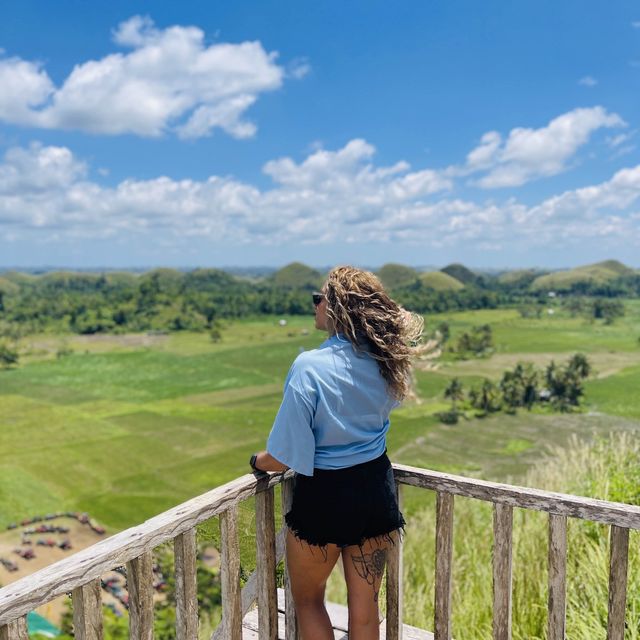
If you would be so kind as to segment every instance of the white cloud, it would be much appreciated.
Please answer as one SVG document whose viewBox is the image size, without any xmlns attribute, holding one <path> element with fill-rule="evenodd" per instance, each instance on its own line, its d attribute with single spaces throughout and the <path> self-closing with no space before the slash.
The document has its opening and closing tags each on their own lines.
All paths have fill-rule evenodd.
<svg viewBox="0 0 640 640">
<path fill-rule="evenodd" d="M 558 194 L 530 207 L 512 198 L 505 201 L 471 201 L 455 196 L 451 179 L 438 171 L 426 168 L 412 170 L 405 161 L 382 167 L 374 163 L 375 148 L 364 140 L 354 139 L 338 150 L 316 149 L 300 162 L 285 157 L 266 163 L 263 171 L 274 180 L 270 188 L 261 189 L 230 177 L 212 176 L 205 180 L 175 180 L 165 176 L 147 180 L 127 179 L 110 188 L 88 179 L 88 167 L 65 148 L 34 145 L 9 150 L 0 164 L 0 232 L 4 237 L 61 239 L 80 238 L 135 238 L 169 247 L 194 236 L 225 244 L 251 243 L 260 245 L 387 242 L 418 243 L 426 247 L 484 247 L 488 252 L 509 244 L 560 246 L 580 239 L 640 247 L 640 165 L 618 171 L 607 181 Z"/>
<path fill-rule="evenodd" d="M 481 139 L 480 144 L 467 155 L 467 167 L 472 171 L 484 169 L 488 168 L 495 163 L 502 141 L 501 135 L 495 131 L 491 131 L 484 134 Z"/>
<path fill-rule="evenodd" d="M 69 187 L 86 176 L 86 168 L 85 164 L 75 159 L 69 149 L 62 147 L 44 147 L 40 144 L 34 143 L 27 149 L 17 147 L 7 151 L 3 164 L 0 164 L 0 195 L 7 195 L 17 198 L 35 193 L 48 193 Z"/>
<path fill-rule="evenodd" d="M 636 146 L 632 141 L 638 130 L 629 131 L 629 132 L 607 137 L 605 141 L 607 145 L 613 152 L 611 155 L 611 160 L 631 153 L 636 150 Z"/>
<path fill-rule="evenodd" d="M 596 86 L 598 83 L 597 79 L 596 79 L 591 76 L 588 75 L 583 77 L 578 81 L 579 86 L 580 85 L 585 86 L 590 88 Z"/>
<path fill-rule="evenodd" d="M 125 47 L 141 47 L 153 40 L 157 40 L 159 33 L 155 28 L 153 20 L 148 16 L 143 16 L 137 15 L 121 23 L 113 32 L 113 40 L 118 44 Z"/>
<path fill-rule="evenodd" d="M 606 140 L 607 145 L 611 148 L 615 148 L 626 142 L 630 140 L 634 132 L 629 133 L 623 133 L 612 136 L 607 137 Z"/>
<path fill-rule="evenodd" d="M 526 214 L 526 219 L 535 220 L 581 219 L 586 222 L 599 216 L 603 211 L 607 214 L 612 211 L 622 212 L 633 206 L 640 197 L 640 165 L 620 170 L 609 180 L 599 184 L 572 190 L 546 200 L 539 205 L 530 209 Z"/>
<path fill-rule="evenodd" d="M 159 30 L 149 17 L 135 16 L 118 26 L 113 35 L 116 44 L 132 49 L 126 53 L 114 53 L 99 60 L 91 60 L 77 65 L 59 87 L 55 87 L 45 70 L 39 64 L 15 58 L 0 59 L 0 120 L 16 124 L 55 129 L 72 129 L 108 135 L 127 134 L 158 136 L 175 130 L 181 137 L 198 137 L 209 135 L 217 127 L 238 138 L 253 136 L 257 126 L 243 118 L 246 112 L 262 93 L 279 89 L 286 73 L 276 62 L 277 53 L 267 53 L 259 42 L 205 44 L 205 33 L 197 27 L 174 26 Z"/>
<path fill-rule="evenodd" d="M 54 87 L 46 72 L 41 69 L 39 64 L 24 61 L 17 58 L 0 59 L 0 86 L 2 90 L 0 94 L 0 119 L 19 124 L 28 124 L 32 122 L 34 117 L 33 107 L 47 101 L 54 91 Z"/>
<path fill-rule="evenodd" d="M 291 61 L 291 62 L 287 67 L 287 76 L 296 79 L 301 79 L 310 73 L 311 69 L 311 65 L 306 58 L 298 58 Z"/>
<path fill-rule="evenodd" d="M 487 189 L 518 186 L 539 178 L 559 174 L 567 169 L 569 161 L 583 145 L 587 143 L 594 132 L 602 128 L 623 127 L 627 125 L 618 114 L 608 112 L 602 107 L 598 106 L 591 108 L 579 108 L 552 119 L 547 126 L 537 129 L 519 127 L 511 130 L 507 138 L 503 140 L 498 132 L 490 131 L 483 136 L 479 145 L 468 154 L 466 164 L 462 167 L 454 167 L 449 170 L 450 174 L 465 175 L 486 170 L 485 175 L 476 180 L 476 185 Z"/>
<path fill-rule="evenodd" d="M 263 171 L 273 179 L 274 188 L 261 191 L 251 185 L 228 178 L 213 176 L 203 181 L 179 180 L 162 177 L 151 180 L 126 180 L 111 189 L 86 180 L 86 166 L 74 158 L 71 150 L 33 145 L 27 149 L 15 148 L 8 151 L 0 168 L 0 220 L 10 220 L 24 230 L 54 227 L 72 235 L 116 235 L 124 231 L 141 232 L 162 229 L 176 235 L 208 235 L 222 240 L 275 242 L 287 238 L 302 241 L 314 241 L 334 237 L 338 229 L 347 228 L 346 236 L 355 237 L 361 233 L 362 223 L 384 217 L 404 208 L 424 207 L 424 199 L 451 188 L 451 181 L 430 168 L 412 172 L 406 162 L 380 167 L 373 165 L 374 146 L 356 138 L 337 151 L 317 150 L 299 163 L 287 157 L 266 163 Z M 29 183 L 37 178 L 38 184 Z"/>
</svg>

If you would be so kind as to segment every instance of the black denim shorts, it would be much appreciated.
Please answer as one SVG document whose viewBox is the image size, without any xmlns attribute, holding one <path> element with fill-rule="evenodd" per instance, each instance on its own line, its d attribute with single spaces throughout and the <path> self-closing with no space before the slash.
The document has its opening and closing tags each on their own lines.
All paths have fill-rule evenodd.
<svg viewBox="0 0 640 640">
<path fill-rule="evenodd" d="M 341 547 L 363 544 L 368 538 L 389 537 L 392 532 L 403 529 L 405 521 L 398 507 L 393 471 L 386 453 L 374 460 L 343 469 L 333 470 L 315 469 L 312 477 L 297 474 L 295 478 L 292 507 L 285 517 L 288 526 L 296 537 L 312 545 L 324 546 L 331 543 Z"/>
</svg>

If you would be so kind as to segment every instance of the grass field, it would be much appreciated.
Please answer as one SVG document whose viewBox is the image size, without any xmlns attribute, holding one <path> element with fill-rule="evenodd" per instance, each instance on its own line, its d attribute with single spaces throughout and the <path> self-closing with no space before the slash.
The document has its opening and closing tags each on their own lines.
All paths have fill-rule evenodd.
<svg viewBox="0 0 640 640">
<path fill-rule="evenodd" d="M 295 355 L 320 343 L 324 335 L 312 329 L 311 319 L 296 317 L 282 327 L 275 318 L 236 322 L 224 328 L 222 341 L 214 344 L 206 334 L 173 334 L 165 336 L 39 336 L 26 339 L 22 347 L 28 352 L 19 368 L 0 373 L 0 526 L 30 515 L 61 509 L 84 509 L 114 531 L 131 525 L 246 472 L 249 453 L 262 448 L 279 404 L 284 377 Z M 420 401 L 396 411 L 388 442 L 391 457 L 398 462 L 497 479 L 519 476 L 551 446 L 564 444 L 574 432 L 588 436 L 618 430 L 635 432 L 640 426 L 640 304 L 628 303 L 626 316 L 610 326 L 557 314 L 526 320 L 515 310 L 468 312 L 429 317 L 428 325 L 449 321 L 454 342 L 458 332 L 479 324 L 492 324 L 497 352 L 485 360 L 456 361 L 446 352 L 438 370 L 416 372 Z M 578 350 L 588 354 L 596 367 L 596 377 L 588 382 L 586 412 L 563 416 L 537 413 L 464 420 L 454 427 L 441 424 L 434 414 L 447 406 L 441 394 L 450 376 L 457 375 L 467 384 L 484 376 L 498 377 L 504 368 L 520 360 L 545 364 L 551 359 L 562 360 Z M 407 511 L 412 512 L 422 498 L 408 496 Z M 58 359 L 55 354 L 64 345 L 74 353 Z"/>
</svg>

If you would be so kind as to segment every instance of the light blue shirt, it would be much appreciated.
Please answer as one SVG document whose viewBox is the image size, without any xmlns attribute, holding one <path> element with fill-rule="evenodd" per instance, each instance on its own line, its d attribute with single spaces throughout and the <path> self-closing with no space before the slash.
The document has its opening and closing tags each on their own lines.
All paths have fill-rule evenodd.
<svg viewBox="0 0 640 640">
<path fill-rule="evenodd" d="M 365 351 L 356 352 L 345 336 L 335 335 L 330 337 L 316 349 L 302 353 L 294 360 L 285 382 L 283 399 L 267 442 L 267 450 L 274 458 L 300 474 L 312 476 L 314 469 L 336 469 L 348 467 L 375 459 L 384 453 L 386 446 L 386 434 L 389 428 L 389 413 L 398 403 L 390 396 L 386 384 L 379 371 L 377 361 Z"/>
</svg>

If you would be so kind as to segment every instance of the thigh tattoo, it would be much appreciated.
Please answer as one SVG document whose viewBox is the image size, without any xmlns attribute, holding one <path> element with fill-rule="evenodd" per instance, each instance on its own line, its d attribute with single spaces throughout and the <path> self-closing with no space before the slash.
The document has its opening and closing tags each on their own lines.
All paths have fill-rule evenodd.
<svg viewBox="0 0 640 640">
<path fill-rule="evenodd" d="M 374 601 L 378 596 L 375 582 L 379 582 L 383 575 L 387 556 L 387 549 L 375 549 L 372 553 L 366 554 L 361 551 L 360 555 L 351 555 L 352 562 L 357 574 L 373 587 L 374 591 Z"/>
</svg>

